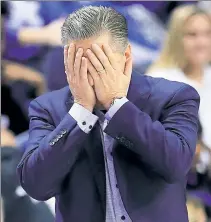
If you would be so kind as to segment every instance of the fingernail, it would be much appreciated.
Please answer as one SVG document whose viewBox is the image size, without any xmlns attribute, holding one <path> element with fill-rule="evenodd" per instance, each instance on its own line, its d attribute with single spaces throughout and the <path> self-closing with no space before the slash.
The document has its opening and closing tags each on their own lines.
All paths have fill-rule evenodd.
<svg viewBox="0 0 211 222">
<path fill-rule="evenodd" d="M 87 53 L 91 53 L 91 50 L 89 49 L 88 48 Z"/>
<path fill-rule="evenodd" d="M 75 45 L 72 43 L 71 42 L 70 47 L 73 47 Z"/>
</svg>

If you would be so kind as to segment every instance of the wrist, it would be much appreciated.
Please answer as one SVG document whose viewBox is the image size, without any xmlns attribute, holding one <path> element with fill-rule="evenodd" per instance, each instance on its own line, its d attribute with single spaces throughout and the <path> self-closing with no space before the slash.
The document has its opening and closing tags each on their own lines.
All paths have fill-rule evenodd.
<svg viewBox="0 0 211 222">
<path fill-rule="evenodd" d="M 112 107 L 117 99 L 120 99 L 124 97 L 125 96 L 117 96 L 115 97 L 114 97 L 108 102 L 104 105 L 105 109 L 108 110 Z"/>
<path fill-rule="evenodd" d="M 95 107 L 82 105 L 84 108 L 88 110 L 92 113 L 94 108 Z"/>
<path fill-rule="evenodd" d="M 74 102 L 82 106 L 86 109 L 92 113 L 94 108 L 94 106 L 81 103 L 80 103 L 76 101 Z"/>
</svg>

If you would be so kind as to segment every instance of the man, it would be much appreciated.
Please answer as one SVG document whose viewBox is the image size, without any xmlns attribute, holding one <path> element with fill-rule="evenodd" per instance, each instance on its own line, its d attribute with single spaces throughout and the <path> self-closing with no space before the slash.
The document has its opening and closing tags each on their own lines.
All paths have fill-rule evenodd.
<svg viewBox="0 0 211 222">
<path fill-rule="evenodd" d="M 65 46 L 64 51 L 65 67 L 69 86 L 42 96 L 32 102 L 29 109 L 30 125 L 28 148 L 17 169 L 21 183 L 26 192 L 34 198 L 40 200 L 46 200 L 52 197 L 56 197 L 56 221 L 63 222 L 111 222 L 115 221 L 152 222 L 184 222 L 188 221 L 185 196 L 186 176 L 190 168 L 195 151 L 197 136 L 197 116 L 199 104 L 199 97 L 196 91 L 186 84 L 136 75 L 131 76 L 132 69 L 131 48 L 128 42 L 127 24 L 124 17 L 111 8 L 89 6 L 81 9 L 68 16 L 62 28 L 62 41 Z"/>
</svg>

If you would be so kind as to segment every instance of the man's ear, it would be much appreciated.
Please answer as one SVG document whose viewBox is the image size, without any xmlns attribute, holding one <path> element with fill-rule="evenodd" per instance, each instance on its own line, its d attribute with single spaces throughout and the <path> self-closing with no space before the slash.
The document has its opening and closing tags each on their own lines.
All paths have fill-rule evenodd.
<svg viewBox="0 0 211 222">
<path fill-rule="evenodd" d="M 124 55 L 126 59 L 126 61 L 132 57 L 131 45 L 129 43 L 125 51 Z"/>
</svg>

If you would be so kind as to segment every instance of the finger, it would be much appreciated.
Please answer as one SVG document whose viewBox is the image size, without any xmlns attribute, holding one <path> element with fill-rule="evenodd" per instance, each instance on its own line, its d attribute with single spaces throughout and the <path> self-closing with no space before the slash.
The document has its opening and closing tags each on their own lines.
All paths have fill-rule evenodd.
<svg viewBox="0 0 211 222">
<path fill-rule="evenodd" d="M 132 72 L 132 58 L 130 58 L 132 57 L 128 58 L 125 64 L 124 74 L 129 77 L 131 76 Z"/>
<path fill-rule="evenodd" d="M 88 71 L 93 79 L 94 80 L 94 84 L 97 84 L 100 80 L 100 76 L 92 64 L 88 59 L 87 61 L 87 65 Z"/>
<path fill-rule="evenodd" d="M 68 52 L 69 47 L 70 46 L 66 45 L 64 47 L 64 65 L 67 66 Z"/>
<path fill-rule="evenodd" d="M 90 61 L 96 70 L 98 72 L 102 72 L 104 69 L 103 65 L 101 63 L 95 55 L 89 48 L 87 51 L 87 55 Z"/>
<path fill-rule="evenodd" d="M 69 74 L 70 75 L 74 76 L 74 67 L 75 53 L 76 49 L 75 48 L 75 44 L 71 43 L 68 50 L 68 55 L 67 62 Z"/>
<path fill-rule="evenodd" d="M 111 73 L 112 71 L 112 67 L 108 58 L 100 47 L 100 46 L 96 44 L 92 44 L 92 51 L 93 51 L 95 55 L 98 59 L 105 69 L 107 73 Z"/>
<path fill-rule="evenodd" d="M 78 79 L 79 81 L 80 77 L 80 74 L 81 62 L 83 54 L 83 49 L 81 48 L 79 48 L 76 54 L 74 65 L 74 74 L 77 80 Z"/>
<path fill-rule="evenodd" d="M 65 71 L 68 83 L 69 83 L 68 68 L 67 59 L 68 61 L 68 50 L 69 46 L 65 45 L 67 46 L 64 46 L 64 63 Z"/>
<path fill-rule="evenodd" d="M 81 65 L 80 74 L 80 78 L 88 81 L 87 76 L 87 59 L 84 57 L 82 57 Z"/>
<path fill-rule="evenodd" d="M 118 69 L 118 65 L 115 59 L 114 53 L 113 52 L 111 48 L 108 44 L 104 44 L 106 45 L 103 45 L 103 48 L 104 52 L 108 59 L 112 67 L 116 70 Z"/>
<path fill-rule="evenodd" d="M 92 86 L 94 85 L 94 81 L 90 73 L 88 73 L 88 81 L 91 87 Z"/>
<path fill-rule="evenodd" d="M 64 61 L 65 71 L 68 71 L 68 50 L 69 46 L 65 45 L 67 46 L 64 46 Z"/>
</svg>

